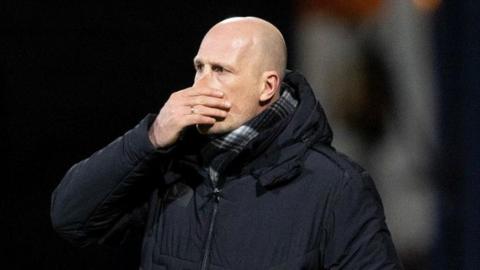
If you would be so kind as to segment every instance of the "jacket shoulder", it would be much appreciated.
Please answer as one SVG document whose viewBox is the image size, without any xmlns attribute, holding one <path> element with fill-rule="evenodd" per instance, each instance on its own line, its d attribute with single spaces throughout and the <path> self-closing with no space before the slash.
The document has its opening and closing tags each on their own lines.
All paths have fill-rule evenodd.
<svg viewBox="0 0 480 270">
<path fill-rule="evenodd" d="M 328 181 L 333 181 L 338 185 L 342 186 L 347 185 L 352 185 L 360 187 L 363 186 L 370 186 L 374 185 L 373 181 L 367 171 L 361 166 L 346 155 L 337 151 L 331 146 L 323 144 L 315 144 L 310 147 L 310 154 L 306 161 L 305 166 L 306 168 L 317 172 L 316 174 L 322 175 L 322 178 Z"/>
<path fill-rule="evenodd" d="M 320 170 L 317 168 L 322 168 L 322 171 L 316 173 L 327 181 L 333 192 L 338 196 L 346 196 L 340 194 L 351 194 L 347 196 L 359 195 L 371 198 L 383 209 L 380 196 L 378 192 L 374 181 L 367 171 L 361 166 L 346 155 L 335 150 L 332 146 L 320 144 L 310 146 L 312 154 L 311 154 L 314 165 L 313 170 Z M 336 175 L 336 177 L 325 177 L 325 175 Z M 331 168 L 326 171 L 325 168 Z M 312 164 L 308 165 L 305 166 L 312 166 Z"/>
<path fill-rule="evenodd" d="M 331 146 L 322 144 L 315 144 L 311 146 L 310 145 L 310 149 L 318 155 L 320 155 L 327 159 L 332 163 L 340 170 L 345 173 L 350 174 L 351 177 L 356 174 L 360 174 L 367 173 L 365 169 L 346 155 L 342 153 L 337 151 L 336 149 Z"/>
</svg>

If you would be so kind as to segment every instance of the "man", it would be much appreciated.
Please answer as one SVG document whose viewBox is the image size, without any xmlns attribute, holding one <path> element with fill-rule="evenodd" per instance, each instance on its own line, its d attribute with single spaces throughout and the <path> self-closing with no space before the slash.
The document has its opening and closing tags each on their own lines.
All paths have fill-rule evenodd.
<svg viewBox="0 0 480 270">
<path fill-rule="evenodd" d="M 52 195 L 52 222 L 57 231 L 66 238 L 81 245 L 118 239 L 140 220 L 145 228 L 142 253 L 141 269 L 396 269 L 400 267 L 384 218 L 381 202 L 373 183 L 365 171 L 336 152 L 330 145 L 332 135 L 324 114 L 305 79 L 298 73 L 286 71 L 286 47 L 281 33 L 271 24 L 259 18 L 229 18 L 214 26 L 204 37 L 194 61 L 196 72 L 193 86 L 173 93 L 156 116 L 149 116 L 133 129 L 87 159 L 73 166 Z"/>
</svg>

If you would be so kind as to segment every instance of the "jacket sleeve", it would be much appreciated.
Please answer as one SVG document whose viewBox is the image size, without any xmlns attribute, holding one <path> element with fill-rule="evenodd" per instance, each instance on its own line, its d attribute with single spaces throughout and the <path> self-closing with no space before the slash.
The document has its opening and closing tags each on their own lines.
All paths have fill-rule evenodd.
<svg viewBox="0 0 480 270">
<path fill-rule="evenodd" d="M 345 172 L 343 181 L 341 181 L 336 195 L 333 204 L 326 226 L 328 238 L 324 261 L 325 265 L 325 269 L 340 269 L 344 270 L 355 269 L 367 269 L 371 270 L 382 269 L 403 269 L 395 250 L 389 231 L 385 222 L 384 212 L 380 197 L 370 176 L 364 171 L 360 171 L 355 170 L 355 172 Z"/>
<path fill-rule="evenodd" d="M 136 210 L 147 204 L 149 196 L 154 186 L 159 184 L 160 180 L 155 174 L 153 163 L 158 164 L 158 158 L 168 154 L 155 149 L 148 139 L 148 128 L 154 119 L 155 115 L 148 115 L 137 126 L 102 149 L 96 152 L 90 157 L 74 165 L 66 174 L 60 183 L 53 192 L 51 200 L 51 219 L 53 227 L 62 237 L 73 243 L 83 246 L 94 242 L 111 233 L 112 228 L 118 227 L 120 223 L 125 223 L 129 216 L 137 216 L 141 212 Z"/>
</svg>

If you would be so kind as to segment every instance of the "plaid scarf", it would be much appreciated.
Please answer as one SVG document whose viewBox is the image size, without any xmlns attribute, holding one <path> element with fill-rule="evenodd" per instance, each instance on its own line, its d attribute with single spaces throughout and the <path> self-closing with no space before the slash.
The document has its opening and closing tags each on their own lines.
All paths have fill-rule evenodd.
<svg viewBox="0 0 480 270">
<path fill-rule="evenodd" d="M 225 170 L 230 163 L 244 151 L 248 144 L 254 140 L 259 134 L 271 128 L 280 121 L 285 119 L 293 113 L 298 103 L 293 94 L 294 90 L 290 88 L 287 84 L 282 83 L 280 98 L 270 107 L 255 117 L 236 129 L 227 134 L 212 140 L 202 149 L 202 154 L 211 180 L 214 186 L 217 186 L 219 181 L 225 172 Z"/>
</svg>

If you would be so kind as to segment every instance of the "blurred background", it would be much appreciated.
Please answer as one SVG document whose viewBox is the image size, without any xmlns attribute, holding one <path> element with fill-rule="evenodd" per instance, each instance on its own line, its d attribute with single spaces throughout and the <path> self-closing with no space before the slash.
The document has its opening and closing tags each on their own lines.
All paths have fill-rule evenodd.
<svg viewBox="0 0 480 270">
<path fill-rule="evenodd" d="M 51 228 L 49 217 L 50 194 L 71 165 L 102 147 L 134 126 L 145 114 L 158 111 L 170 93 L 189 86 L 193 81 L 192 59 L 205 32 L 218 21 L 231 16 L 257 16 L 269 20 L 284 33 L 289 49 L 289 69 L 298 70 L 308 78 L 326 111 L 334 132 L 334 146 L 354 159 L 371 173 L 383 200 L 388 225 L 405 269 L 480 269 L 480 165 L 480 15 L 480 1 L 414 0 L 284 0 L 278 1 L 174 1 L 150 4 L 112 2 L 98 3 L 43 3 L 35 1 L 1 1 L 0 6 L 0 78 L 2 131 L 0 135 L 2 156 L 0 225 L 1 229 L 0 265 L 15 269 L 137 269 L 141 234 L 134 235 L 121 247 L 101 246 L 77 249 L 59 238 Z"/>
</svg>

